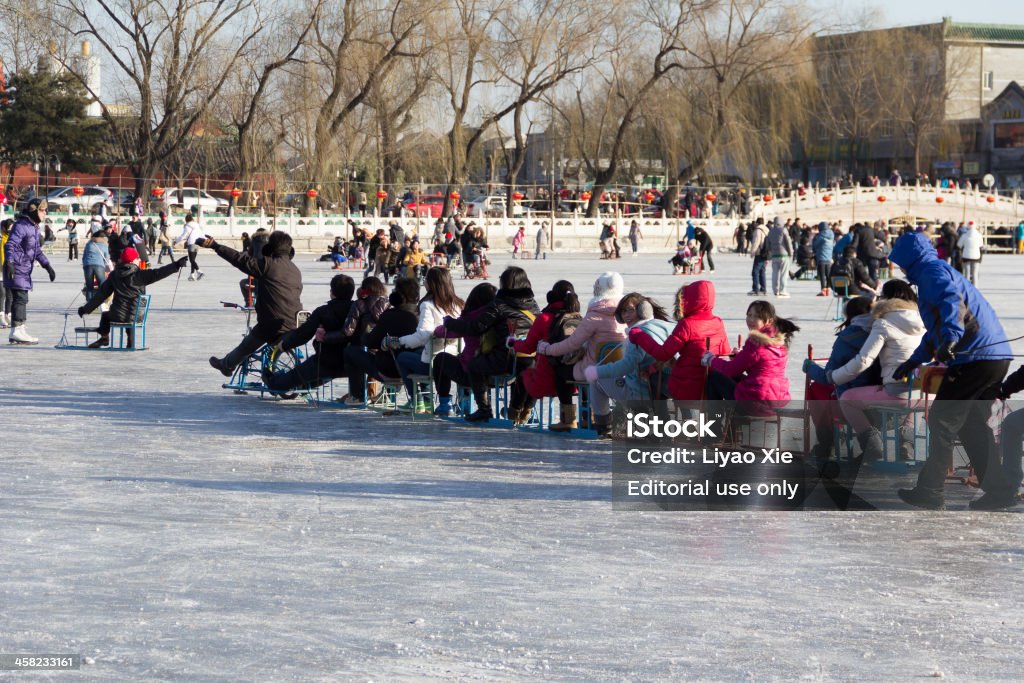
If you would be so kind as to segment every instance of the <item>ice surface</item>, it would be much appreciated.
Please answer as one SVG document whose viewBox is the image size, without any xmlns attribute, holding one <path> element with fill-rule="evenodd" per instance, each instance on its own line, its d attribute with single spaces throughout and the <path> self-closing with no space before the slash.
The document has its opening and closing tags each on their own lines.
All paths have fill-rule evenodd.
<svg viewBox="0 0 1024 683">
<path fill-rule="evenodd" d="M 56 673 L 49 680 L 603 680 L 910 680 L 942 675 L 951 680 L 1019 680 L 1024 666 L 1022 517 L 1008 514 L 868 513 L 643 513 L 611 511 L 609 446 L 584 440 L 403 418 L 232 395 L 205 358 L 228 351 L 242 332 L 242 316 L 218 303 L 238 300 L 238 272 L 202 251 L 203 281 L 168 280 L 151 288 L 150 351 L 132 354 L 54 350 L 67 310 L 80 306 L 81 269 L 56 255 L 57 283 L 40 280 L 31 296 L 28 330 L 44 341 L 35 348 L 2 348 L 0 395 L 4 432 L 0 487 L 0 652 L 80 653 L 89 659 L 78 674 Z M 669 275 L 667 247 L 643 243 L 644 256 L 608 262 L 577 255 L 525 262 L 540 297 L 555 280 L 567 276 L 585 294 L 600 271 L 619 269 L 629 289 L 653 294 L 667 305 L 684 278 Z M 1010 337 L 1024 333 L 1018 286 L 1023 257 L 991 256 L 982 264 L 982 289 L 1001 314 Z M 802 325 L 792 355 L 802 357 L 808 342 L 826 352 L 834 327 L 812 282 L 796 282 L 779 310 Z M 732 337 L 742 332 L 750 260 L 721 253 L 716 258 L 719 311 Z M 307 309 L 326 301 L 330 266 L 300 254 Z M 974 492 L 951 484 L 950 505 L 963 508 Z M 796 358 L 789 370 L 794 389 L 803 387 Z M 510 260 L 495 253 L 493 274 Z M 475 283 L 458 280 L 463 295 Z"/>
</svg>

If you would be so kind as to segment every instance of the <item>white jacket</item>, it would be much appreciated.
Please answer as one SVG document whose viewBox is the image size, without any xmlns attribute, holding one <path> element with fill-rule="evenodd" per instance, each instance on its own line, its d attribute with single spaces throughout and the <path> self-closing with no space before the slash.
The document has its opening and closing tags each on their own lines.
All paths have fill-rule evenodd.
<svg viewBox="0 0 1024 683">
<path fill-rule="evenodd" d="M 917 304 L 899 299 L 881 300 L 871 311 L 874 319 L 869 335 L 857 356 L 843 366 L 831 371 L 831 383 L 838 385 L 847 383 L 869 368 L 877 357 L 880 361 L 883 384 L 902 384 L 893 378 L 893 373 L 898 366 L 908 359 L 917 348 L 926 330 L 920 315 Z"/>
<path fill-rule="evenodd" d="M 181 234 L 174 240 L 173 244 L 176 245 L 184 240 L 187 248 L 193 248 L 197 239 L 204 239 L 205 236 L 198 222 L 193 221 L 189 223 L 184 224 Z"/>
<path fill-rule="evenodd" d="M 983 239 L 981 234 L 975 228 L 969 228 L 958 238 L 957 245 L 961 251 L 961 258 L 968 260 L 980 260 L 982 255 Z"/>
<path fill-rule="evenodd" d="M 417 331 L 399 338 L 400 344 L 406 349 L 413 349 L 422 348 L 421 361 L 429 364 L 433 356 L 443 351 L 458 356 L 458 338 L 441 339 L 434 338 L 433 333 L 436 328 L 443 325 L 444 316 L 458 317 L 461 313 L 460 309 L 451 314 L 447 314 L 439 309 L 434 303 L 432 299 L 426 299 L 419 304 L 419 317 Z"/>
</svg>

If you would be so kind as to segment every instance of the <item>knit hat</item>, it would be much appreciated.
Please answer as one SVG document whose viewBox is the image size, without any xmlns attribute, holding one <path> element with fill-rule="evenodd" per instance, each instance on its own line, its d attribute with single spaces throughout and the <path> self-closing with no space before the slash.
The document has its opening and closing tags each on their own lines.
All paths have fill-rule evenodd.
<svg viewBox="0 0 1024 683">
<path fill-rule="evenodd" d="M 120 258 L 121 263 L 130 263 L 140 258 L 137 250 L 133 247 L 126 247 L 121 253 Z"/>
<path fill-rule="evenodd" d="M 616 272 L 604 272 L 595 281 L 593 289 L 594 297 L 588 305 L 592 305 L 603 300 L 611 300 L 617 302 L 622 298 L 624 286 L 623 280 L 620 274 Z"/>
</svg>

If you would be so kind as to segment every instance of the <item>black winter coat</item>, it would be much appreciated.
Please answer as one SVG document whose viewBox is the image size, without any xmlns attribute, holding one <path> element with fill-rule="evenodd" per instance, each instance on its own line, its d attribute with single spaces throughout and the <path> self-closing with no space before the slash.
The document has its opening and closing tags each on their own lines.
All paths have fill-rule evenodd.
<svg viewBox="0 0 1024 683">
<path fill-rule="evenodd" d="M 316 308 L 302 325 L 285 335 L 280 342 L 283 349 L 287 350 L 309 342 L 315 335 L 317 328 L 322 327 L 329 333 L 343 329 L 352 304 L 352 300 L 344 301 L 335 299 L 322 306 Z M 324 342 L 313 342 L 314 348 L 325 362 L 342 365 L 344 348 L 349 341 L 347 337 L 336 337 L 333 341 L 326 337 Z"/>
<path fill-rule="evenodd" d="M 143 270 L 132 263 L 121 263 L 102 284 L 83 308 L 85 313 L 91 312 L 113 294 L 113 299 L 109 311 L 110 322 L 131 322 L 134 315 L 139 296 L 146 294 L 145 287 L 178 272 L 178 265 L 175 261 L 160 268 Z"/>
<path fill-rule="evenodd" d="M 866 262 L 870 259 L 880 259 L 884 258 L 884 254 L 879 250 L 876 244 L 874 230 L 868 225 L 861 225 L 854 233 L 851 245 L 855 247 L 857 251 L 857 257 L 861 262 Z"/>
<path fill-rule="evenodd" d="M 480 315 L 468 320 L 446 318 L 445 323 L 446 329 L 464 336 L 483 336 L 488 330 L 495 330 L 500 341 L 500 348 L 505 349 L 504 341 L 510 333 L 522 339 L 526 337 L 535 317 L 541 312 L 530 288 L 512 290 L 499 290 L 494 300 L 484 308 Z M 513 326 L 512 332 L 508 331 L 510 321 Z M 525 311 L 531 311 L 532 317 L 526 315 Z"/>
<path fill-rule="evenodd" d="M 215 244 L 213 248 L 219 256 L 244 273 L 253 276 L 255 281 L 255 309 L 257 316 L 257 324 L 252 330 L 267 341 L 279 339 L 283 334 L 296 328 L 296 317 L 301 308 L 302 276 L 289 254 L 278 253 L 257 258 L 240 252 L 221 244 Z"/>
<path fill-rule="evenodd" d="M 378 323 L 366 338 L 366 345 L 368 350 L 377 351 L 374 355 L 376 366 L 381 375 L 385 377 L 396 378 L 400 376 L 392 351 L 379 351 L 381 343 L 385 336 L 403 336 L 414 333 L 418 326 L 418 304 L 403 304 L 397 307 L 390 308 L 381 315 Z"/>
</svg>

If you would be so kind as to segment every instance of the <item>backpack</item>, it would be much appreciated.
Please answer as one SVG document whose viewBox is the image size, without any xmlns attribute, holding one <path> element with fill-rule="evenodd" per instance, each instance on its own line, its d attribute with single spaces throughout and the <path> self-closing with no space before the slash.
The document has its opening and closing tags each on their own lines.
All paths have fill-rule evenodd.
<svg viewBox="0 0 1024 683">
<path fill-rule="evenodd" d="M 561 312 L 553 319 L 547 340 L 552 344 L 562 341 L 572 335 L 582 322 L 582 315 L 577 312 Z M 569 366 L 574 365 L 586 355 L 586 350 L 585 346 L 562 356 L 549 356 L 549 361 L 554 368 L 560 365 Z"/>
</svg>

